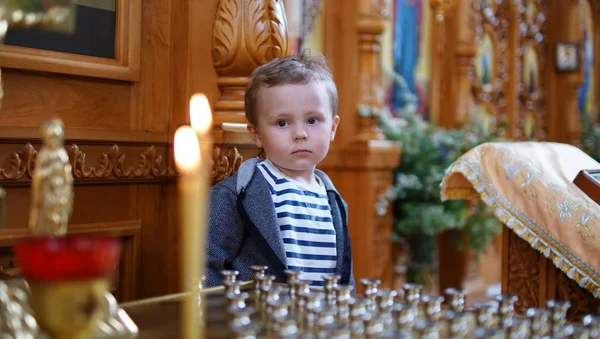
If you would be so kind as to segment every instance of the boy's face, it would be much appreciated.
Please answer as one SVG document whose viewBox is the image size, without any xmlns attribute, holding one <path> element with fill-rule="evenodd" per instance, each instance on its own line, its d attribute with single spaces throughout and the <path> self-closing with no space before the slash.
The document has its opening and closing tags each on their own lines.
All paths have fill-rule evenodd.
<svg viewBox="0 0 600 339">
<path fill-rule="evenodd" d="M 293 84 L 261 88 L 258 94 L 257 117 L 256 125 L 249 124 L 248 128 L 257 146 L 263 148 L 267 156 L 282 172 L 291 177 L 310 176 L 316 167 L 327 155 L 330 143 L 334 139 L 339 120 L 339 115 L 334 117 L 331 111 L 329 98 L 325 82 L 312 82 L 298 85 Z"/>
</svg>

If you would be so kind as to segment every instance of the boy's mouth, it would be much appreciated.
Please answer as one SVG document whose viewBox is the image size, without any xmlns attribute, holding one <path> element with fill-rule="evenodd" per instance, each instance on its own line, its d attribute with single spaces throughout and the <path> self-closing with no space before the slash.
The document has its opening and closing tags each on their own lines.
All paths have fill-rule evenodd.
<svg viewBox="0 0 600 339">
<path fill-rule="evenodd" d="M 294 154 L 308 153 L 312 153 L 308 150 L 304 149 L 298 149 L 300 150 L 295 150 L 291 153 Z"/>
</svg>

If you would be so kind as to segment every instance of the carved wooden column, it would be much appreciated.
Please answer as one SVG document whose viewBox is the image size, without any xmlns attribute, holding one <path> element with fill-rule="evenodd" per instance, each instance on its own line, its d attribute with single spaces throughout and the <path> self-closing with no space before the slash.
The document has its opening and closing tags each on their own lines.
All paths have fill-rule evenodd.
<svg viewBox="0 0 600 339">
<path fill-rule="evenodd" d="M 213 181 L 217 182 L 233 174 L 244 159 L 257 155 L 259 151 L 254 144 L 246 128 L 244 97 L 245 91 L 249 83 L 249 76 L 255 68 L 276 58 L 287 55 L 289 51 L 289 43 L 285 13 L 282 0 L 255 1 L 251 0 L 220 0 L 218 6 L 213 31 L 213 44 L 212 49 L 214 65 L 218 76 L 217 82 L 221 91 L 220 97 L 214 104 L 214 123 L 213 135 L 215 141 L 214 156 Z"/>
<path fill-rule="evenodd" d="M 392 185 L 392 170 L 399 164 L 400 148 L 394 143 L 384 140 L 377 126 L 377 118 L 370 116 L 360 116 L 357 109 L 359 104 L 382 107 L 383 103 L 380 52 L 380 37 L 384 29 L 389 0 L 330 0 L 325 8 L 326 26 L 326 40 L 328 61 L 332 68 L 339 95 L 340 126 L 330 153 L 319 167 L 327 172 L 348 204 L 349 212 L 348 226 L 352 243 L 354 274 L 355 279 L 366 278 L 376 278 L 381 280 L 384 286 L 391 287 L 393 262 L 392 258 L 391 225 L 391 212 L 382 194 Z"/>
<path fill-rule="evenodd" d="M 431 42 L 432 46 L 431 67 L 431 76 L 429 88 L 429 94 L 430 100 L 429 104 L 430 110 L 429 114 L 432 120 L 444 126 L 454 126 L 456 118 L 455 105 L 446 100 L 453 100 L 455 97 L 446 91 L 451 87 L 446 85 L 457 80 L 451 76 L 450 70 L 454 68 L 454 58 L 450 58 L 456 37 L 455 33 L 456 23 L 448 20 L 448 12 L 452 5 L 452 0 L 430 0 L 430 4 L 433 10 L 434 20 L 432 20 L 432 37 Z M 459 11 L 464 5 L 459 5 L 452 8 L 452 12 Z"/>
<path fill-rule="evenodd" d="M 220 0 L 213 31 L 213 56 L 215 68 L 218 74 L 218 82 L 221 92 L 221 96 L 214 104 L 214 123 L 246 123 L 244 112 L 244 94 L 249 81 L 248 77 L 255 68 L 276 58 L 287 55 L 289 51 L 289 45 L 286 18 L 282 0 L 266 0 L 262 1 L 242 0 Z"/>
<path fill-rule="evenodd" d="M 578 110 L 578 92 L 583 80 L 581 66 L 578 71 L 558 72 L 554 66 L 556 62 L 555 47 L 557 42 L 572 42 L 581 44 L 582 37 L 580 1 L 576 0 L 550 2 L 548 9 L 548 35 L 549 45 L 547 61 L 553 66 L 548 68 L 547 79 L 548 79 L 546 101 L 548 125 L 548 140 L 578 144 L 581 133 L 581 127 Z M 582 61 L 580 48 L 579 65 Z"/>
<path fill-rule="evenodd" d="M 359 71 L 358 79 L 359 81 L 359 103 L 366 105 L 381 108 L 383 100 L 383 91 L 381 87 L 381 66 L 380 62 L 381 40 L 381 36 L 384 30 L 389 0 L 359 0 L 359 9 L 357 25 L 358 37 Z M 372 116 L 361 116 L 358 120 L 358 132 L 357 141 L 380 140 L 384 138 L 377 126 L 377 118 Z"/>
</svg>

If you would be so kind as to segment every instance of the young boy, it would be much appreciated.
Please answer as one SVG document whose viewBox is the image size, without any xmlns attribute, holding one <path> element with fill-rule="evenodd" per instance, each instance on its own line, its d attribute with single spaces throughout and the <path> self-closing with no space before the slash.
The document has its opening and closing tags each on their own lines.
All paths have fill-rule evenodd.
<svg viewBox="0 0 600 339">
<path fill-rule="evenodd" d="M 220 270 L 231 269 L 239 271 L 238 280 L 252 280 L 251 265 L 268 265 L 267 274 L 273 274 L 278 282 L 286 282 L 285 269 L 301 270 L 300 279 L 310 280 L 312 286 L 323 286 L 323 274 L 340 274 L 339 284 L 353 284 L 350 240 L 347 228 L 347 206 L 326 174 L 314 168 L 326 157 L 340 119 L 337 114 L 338 102 L 337 89 L 323 57 L 311 57 L 306 51 L 296 56 L 279 58 L 257 68 L 253 73 L 245 97 L 246 113 L 249 131 L 257 146 L 263 149 L 267 159 L 252 158 L 243 162 L 236 174 L 215 185 L 210 192 L 209 226 L 206 283 L 210 287 L 221 284 Z"/>
</svg>

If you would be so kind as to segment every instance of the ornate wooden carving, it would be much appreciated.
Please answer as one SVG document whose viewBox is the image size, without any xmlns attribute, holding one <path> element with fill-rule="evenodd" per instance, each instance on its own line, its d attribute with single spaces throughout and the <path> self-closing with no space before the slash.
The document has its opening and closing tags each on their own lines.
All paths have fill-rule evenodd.
<svg viewBox="0 0 600 339">
<path fill-rule="evenodd" d="M 381 35 L 385 28 L 385 23 L 388 15 L 387 11 L 389 0 L 359 0 L 359 16 L 357 24 L 358 33 L 359 55 L 359 99 L 358 103 L 374 107 L 381 107 L 383 102 L 383 90 L 381 85 L 380 64 Z M 373 116 L 361 116 L 358 120 L 358 132 L 357 137 L 358 141 L 366 141 L 370 140 L 383 139 L 383 135 L 377 126 L 377 119 Z"/>
<path fill-rule="evenodd" d="M 22 149 L 11 154 L 5 162 L 6 166 L 4 167 L 0 167 L 0 178 L 11 180 L 18 180 L 24 177 L 31 178 L 35 164 L 35 159 L 37 155 L 37 152 L 31 144 L 26 144 Z"/>
<path fill-rule="evenodd" d="M 215 112 L 214 123 L 225 122 L 245 122 L 244 111 L 244 91 L 248 84 L 248 77 L 255 68 L 276 58 L 288 55 L 290 47 L 287 30 L 287 24 L 282 0 L 220 0 L 213 30 L 213 57 L 215 68 L 218 74 L 218 83 L 223 93 L 214 106 Z"/>
<path fill-rule="evenodd" d="M 240 153 L 237 148 L 233 147 L 228 149 L 224 149 L 218 146 L 213 148 L 213 155 L 214 163 L 212 175 L 212 179 L 214 183 L 218 182 L 234 174 L 239 168 L 244 159 Z"/>
<path fill-rule="evenodd" d="M 582 288 L 573 280 L 569 278 L 548 259 L 509 229 L 504 229 L 508 234 L 503 239 L 508 242 L 503 248 L 509 252 L 506 256 L 507 260 L 503 262 L 503 285 L 503 293 L 518 295 L 517 311 L 522 312 L 531 307 L 544 308 L 547 300 L 567 300 L 572 303 L 567 315 L 569 321 L 579 321 L 584 315 L 599 312 L 600 300 L 593 297 L 590 292 Z"/>
<path fill-rule="evenodd" d="M 510 263 L 508 270 L 508 276 L 506 289 L 506 293 L 520 296 L 516 305 L 517 311 L 522 312 L 531 307 L 536 307 L 541 304 L 539 299 L 540 289 L 540 274 L 539 261 L 543 258 L 539 252 L 534 249 L 525 241 L 520 238 L 513 232 L 509 231 L 508 259 Z"/>
<path fill-rule="evenodd" d="M 519 15 L 519 25 L 518 38 L 519 42 L 516 52 L 516 70 L 517 78 L 518 104 L 516 112 L 516 123 L 514 130 L 514 137 L 527 140 L 534 139 L 538 140 L 546 138 L 546 121 L 544 95 L 546 82 L 544 77 L 546 48 L 545 29 L 546 16 L 542 0 L 527 0 L 522 2 L 517 2 L 516 10 Z"/>
<path fill-rule="evenodd" d="M 73 171 L 73 178 L 79 181 L 114 181 L 141 180 L 146 181 L 167 180 L 177 177 L 177 172 L 173 165 L 167 163 L 167 146 L 160 148 L 152 145 L 148 146 L 143 153 L 139 154 L 139 146 L 135 147 L 113 145 L 109 149 L 90 159 L 90 154 L 83 150 L 88 147 L 71 144 L 67 149 Z M 0 182 L 4 181 L 8 183 L 26 181 L 31 179 L 37 155 L 36 147 L 27 142 L 20 150 L 11 153 L 0 165 Z M 213 150 L 213 160 L 212 181 L 216 183 L 234 174 L 239 168 L 245 157 L 236 147 L 216 145 Z M 261 152 L 257 156 L 254 150 L 248 149 L 248 156 L 255 156 L 264 157 Z M 137 163 L 131 164 L 137 156 Z"/>
<path fill-rule="evenodd" d="M 163 154 L 154 146 L 149 146 L 146 151 L 139 155 L 137 164 L 133 166 L 127 164 L 127 159 L 133 157 L 129 152 L 123 151 L 118 145 L 114 145 L 104 152 L 100 156 L 89 164 L 87 155 L 77 144 L 73 144 L 67 148 L 73 172 L 73 178 L 78 179 L 147 179 L 151 178 L 156 179 L 174 177 L 176 174 L 174 169 L 169 167 Z M 0 180 L 16 181 L 22 179 L 31 179 L 37 155 L 37 150 L 31 143 L 27 143 L 19 150 L 9 155 L 0 168 Z"/>
<path fill-rule="evenodd" d="M 568 320 L 573 321 L 579 321 L 584 316 L 591 313 L 596 314 L 599 312 L 600 300 L 594 298 L 590 292 L 582 288 L 573 280 L 567 277 L 565 273 L 553 267 L 553 272 L 556 279 L 556 299 L 570 301 L 571 305 L 568 311 L 567 316 Z"/>
<path fill-rule="evenodd" d="M 73 144 L 67 149 L 73 170 L 73 175 L 75 179 L 91 179 L 115 177 L 116 178 L 136 178 L 138 179 L 150 177 L 160 178 L 163 177 L 171 177 L 175 175 L 175 170 L 163 163 L 163 156 L 158 152 L 154 146 L 150 146 L 144 153 L 139 156 L 137 166 L 130 166 L 126 165 L 127 155 L 120 149 L 118 145 L 113 145 L 109 150 L 102 153 L 96 165 L 88 165 L 86 162 L 86 155 L 77 145 Z"/>
</svg>

